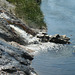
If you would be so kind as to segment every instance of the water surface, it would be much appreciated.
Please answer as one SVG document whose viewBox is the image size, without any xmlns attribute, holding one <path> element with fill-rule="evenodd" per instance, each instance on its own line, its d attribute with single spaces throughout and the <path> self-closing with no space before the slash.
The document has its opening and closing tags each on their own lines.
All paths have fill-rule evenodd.
<svg viewBox="0 0 75 75">
<path fill-rule="evenodd" d="M 48 34 L 51 35 L 58 34 L 62 35 L 65 34 L 69 37 L 71 38 L 71 44 L 69 45 L 63 45 L 60 47 L 61 46 L 57 46 L 59 47 L 58 49 L 54 49 L 54 47 L 52 50 L 42 51 L 38 54 L 36 55 L 32 65 L 39 74 L 40 75 L 75 75 L 75 1 L 73 0 L 42 0 L 41 9 L 44 15 L 44 21 L 46 22 L 48 29 Z"/>
</svg>

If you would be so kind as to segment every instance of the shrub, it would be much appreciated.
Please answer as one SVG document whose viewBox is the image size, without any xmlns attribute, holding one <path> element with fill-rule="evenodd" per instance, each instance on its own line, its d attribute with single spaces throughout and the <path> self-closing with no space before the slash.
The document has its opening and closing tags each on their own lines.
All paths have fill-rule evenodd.
<svg viewBox="0 0 75 75">
<path fill-rule="evenodd" d="M 40 9 L 40 2 L 41 0 L 6 0 L 16 5 L 16 10 L 15 8 L 16 12 L 16 15 L 20 18 L 24 20 L 29 26 L 34 26 L 31 24 L 33 24 L 38 27 L 41 28 L 44 26 L 45 28 L 46 26 L 46 25 L 43 20 L 44 18 L 42 13 Z M 36 1 L 40 1 L 38 2 Z"/>
</svg>

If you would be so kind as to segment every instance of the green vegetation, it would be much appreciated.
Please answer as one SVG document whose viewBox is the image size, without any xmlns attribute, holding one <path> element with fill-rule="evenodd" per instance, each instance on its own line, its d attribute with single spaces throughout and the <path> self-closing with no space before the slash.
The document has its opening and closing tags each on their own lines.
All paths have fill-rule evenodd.
<svg viewBox="0 0 75 75">
<path fill-rule="evenodd" d="M 46 27 L 46 25 L 43 20 L 43 18 L 44 20 L 43 15 L 40 9 L 40 4 L 41 0 L 6 0 L 9 1 L 11 3 L 15 4 L 16 6 L 16 10 L 15 8 L 16 12 L 17 17 L 18 17 L 24 20 L 26 23 L 27 24 L 32 27 L 39 27 L 39 28 Z M 35 25 L 36 26 L 34 26 L 34 25 Z"/>
</svg>

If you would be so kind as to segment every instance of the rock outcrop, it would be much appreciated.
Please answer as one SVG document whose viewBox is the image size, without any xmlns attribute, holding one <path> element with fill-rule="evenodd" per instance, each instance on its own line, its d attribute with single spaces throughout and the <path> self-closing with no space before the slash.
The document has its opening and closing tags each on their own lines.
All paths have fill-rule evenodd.
<svg viewBox="0 0 75 75">
<path fill-rule="evenodd" d="M 0 17 L 8 23 L 8 25 L 12 24 L 13 25 L 20 27 L 24 30 L 29 34 L 33 35 L 34 37 L 36 34 L 36 32 L 34 31 L 23 23 L 23 22 L 16 17 L 14 16 L 16 15 L 11 14 L 6 10 L 4 8 L 0 8 L 0 13 L 1 13 Z"/>
<path fill-rule="evenodd" d="M 45 33 L 40 33 L 42 34 L 37 35 L 37 38 L 40 38 L 40 41 L 43 42 L 51 42 L 61 44 L 70 44 L 69 40 L 71 39 L 69 38 L 65 35 L 61 35 L 57 34 L 53 36 L 50 36 Z"/>
<path fill-rule="evenodd" d="M 3 75 L 1 74 L 6 75 L 33 75 L 33 74 L 37 75 L 33 68 L 30 66 L 33 59 L 34 58 L 33 55 L 30 54 L 31 51 L 27 51 L 26 49 L 21 46 L 22 45 L 26 45 L 27 43 L 27 41 L 23 38 L 22 37 L 12 26 L 11 28 L 11 25 L 15 27 L 17 27 L 29 33 L 33 33 L 33 30 L 32 30 L 26 26 L 12 14 L 11 14 L 3 8 L 1 6 L 0 8 L 0 74 Z M 10 42 L 14 42 L 15 43 L 14 45 Z M 19 21 L 16 21 L 17 20 Z"/>
<path fill-rule="evenodd" d="M 16 73 L 16 75 L 18 75 L 18 71 L 23 73 L 23 75 L 31 75 L 32 71 L 34 74 L 35 70 L 34 72 L 33 68 L 30 67 L 31 61 L 33 60 L 33 56 L 29 55 L 27 52 L 20 49 L 11 45 L 7 44 L 8 43 L 1 40 L 0 41 L 0 72 L 2 72 L 2 71 L 10 74 L 13 75 Z"/>
<path fill-rule="evenodd" d="M 70 44 L 70 41 L 69 43 L 70 38 L 69 38 L 65 35 L 61 35 L 57 34 L 51 37 L 50 38 L 50 42 L 52 42 L 62 44 Z"/>
</svg>

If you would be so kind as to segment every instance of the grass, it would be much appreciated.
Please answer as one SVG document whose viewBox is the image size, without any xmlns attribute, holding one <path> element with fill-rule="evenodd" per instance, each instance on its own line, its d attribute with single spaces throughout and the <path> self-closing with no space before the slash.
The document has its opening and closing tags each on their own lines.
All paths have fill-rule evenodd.
<svg viewBox="0 0 75 75">
<path fill-rule="evenodd" d="M 40 6 L 41 0 L 38 0 L 40 2 L 37 2 L 37 0 L 11 0 L 6 0 L 10 2 L 10 3 L 14 3 L 12 4 L 16 5 L 16 7 L 15 11 L 17 16 L 25 21 L 26 23 L 27 24 L 32 27 L 36 27 L 41 28 L 46 27 L 46 23 L 45 25 L 43 18 L 44 19 L 43 15 L 40 9 Z"/>
</svg>

